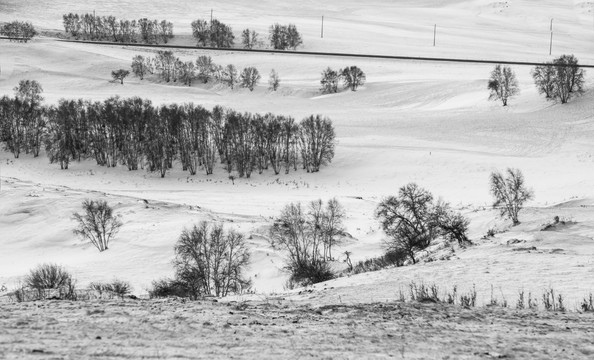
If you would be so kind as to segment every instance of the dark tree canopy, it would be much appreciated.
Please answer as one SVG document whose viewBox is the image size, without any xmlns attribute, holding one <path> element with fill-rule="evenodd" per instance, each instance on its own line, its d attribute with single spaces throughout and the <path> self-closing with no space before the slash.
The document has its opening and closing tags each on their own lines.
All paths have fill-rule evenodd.
<svg viewBox="0 0 594 360">
<path fill-rule="evenodd" d="M 518 83 L 515 74 L 511 68 L 507 66 L 496 65 L 492 72 L 488 82 L 488 88 L 490 92 L 489 100 L 502 100 L 503 106 L 507 106 L 508 99 L 518 94 L 520 91 Z"/>
</svg>

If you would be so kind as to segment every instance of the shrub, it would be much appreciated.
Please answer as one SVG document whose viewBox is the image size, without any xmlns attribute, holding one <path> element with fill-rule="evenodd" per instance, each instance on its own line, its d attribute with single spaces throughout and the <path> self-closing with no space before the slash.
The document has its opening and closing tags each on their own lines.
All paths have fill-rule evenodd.
<svg viewBox="0 0 594 360">
<path fill-rule="evenodd" d="M 112 238 L 119 230 L 122 224 L 118 216 L 113 214 L 113 209 L 108 205 L 106 201 L 100 200 L 90 200 L 86 199 L 82 205 L 85 214 L 74 213 L 73 218 L 77 223 L 78 227 L 73 231 L 83 239 L 90 242 L 101 252 L 107 250 L 109 243 Z"/>
<path fill-rule="evenodd" d="M 490 177 L 491 189 L 491 193 L 495 199 L 493 206 L 500 207 L 501 216 L 506 216 L 512 220 L 514 226 L 519 224 L 518 214 L 522 208 L 525 202 L 533 198 L 533 192 L 526 188 L 523 175 L 519 169 L 508 168 L 506 171 L 508 177 L 504 177 L 500 172 L 493 172 Z"/>
<path fill-rule="evenodd" d="M 36 268 L 31 270 L 24 280 L 24 286 L 37 292 L 33 297 L 26 293 L 25 289 L 16 290 L 17 301 L 23 301 L 41 299 L 45 299 L 49 296 L 65 299 L 76 300 L 76 282 L 70 273 L 64 268 L 56 264 L 41 264 Z M 57 290 L 57 294 L 52 292 Z"/>
<path fill-rule="evenodd" d="M 109 288 L 109 291 L 113 292 L 116 296 L 118 296 L 123 299 L 126 295 L 130 294 L 132 290 L 132 287 L 129 282 L 123 281 L 118 279 L 114 279 L 111 283 L 108 284 Z"/>
<path fill-rule="evenodd" d="M 383 255 L 356 263 L 350 271 L 355 274 L 367 272 L 376 271 L 386 268 L 395 266 L 398 267 L 403 266 L 408 256 L 408 254 L 402 249 L 396 248 L 398 249 L 390 249 Z"/>
<path fill-rule="evenodd" d="M 53 289 L 57 289 L 65 287 L 73 283 L 72 275 L 64 268 L 56 264 L 51 264 L 42 264 L 31 270 L 28 276 L 26 277 L 24 282 L 26 287 L 37 290 Z"/>
<path fill-rule="evenodd" d="M 192 288 L 190 289 L 185 282 L 172 279 L 160 279 L 152 282 L 152 288 L 149 292 L 149 297 L 151 298 L 176 297 L 189 298 L 193 296 Z"/>
</svg>

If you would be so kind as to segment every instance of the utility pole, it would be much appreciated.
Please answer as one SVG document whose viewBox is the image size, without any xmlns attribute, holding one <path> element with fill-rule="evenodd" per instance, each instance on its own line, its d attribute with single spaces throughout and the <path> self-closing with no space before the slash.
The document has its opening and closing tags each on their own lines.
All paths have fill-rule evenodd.
<svg viewBox="0 0 594 360">
<path fill-rule="evenodd" d="M 324 16 L 322 16 L 321 27 L 321 38 L 325 37 L 324 36 Z"/>
<path fill-rule="evenodd" d="M 435 48 L 436 44 L 436 23 L 434 26 L 434 34 L 433 45 Z"/>
<path fill-rule="evenodd" d="M 550 27 L 550 48 L 549 55 L 553 54 L 552 53 L 552 49 L 553 33 L 553 18 L 551 18 Z"/>
</svg>

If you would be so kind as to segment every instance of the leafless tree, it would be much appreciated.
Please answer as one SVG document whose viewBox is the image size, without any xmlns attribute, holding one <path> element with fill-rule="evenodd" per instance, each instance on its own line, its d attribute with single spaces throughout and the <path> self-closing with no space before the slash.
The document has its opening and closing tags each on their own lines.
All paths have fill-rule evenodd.
<svg viewBox="0 0 594 360">
<path fill-rule="evenodd" d="M 534 195 L 533 191 L 528 189 L 525 184 L 525 180 L 523 175 L 519 169 L 508 168 L 506 171 L 506 178 L 501 172 L 495 172 L 491 173 L 490 177 L 491 193 L 495 200 L 493 206 L 500 207 L 501 216 L 506 216 L 512 220 L 514 226 L 520 223 L 518 215 L 525 202 L 532 199 Z"/>
<path fill-rule="evenodd" d="M 106 201 L 102 200 L 92 200 L 86 199 L 82 205 L 84 214 L 74 213 L 72 218 L 77 222 L 77 227 L 74 231 L 75 234 L 80 236 L 84 241 L 89 241 L 101 252 L 107 250 L 111 239 L 115 236 L 123 224 L 118 216 L 113 214 L 113 208 L 108 205 Z"/>
<path fill-rule="evenodd" d="M 520 91 L 518 83 L 515 74 L 511 68 L 507 66 L 496 65 L 492 72 L 488 82 L 488 88 L 490 92 L 489 100 L 502 100 L 503 106 L 507 106 L 508 99 L 518 94 Z"/>
</svg>

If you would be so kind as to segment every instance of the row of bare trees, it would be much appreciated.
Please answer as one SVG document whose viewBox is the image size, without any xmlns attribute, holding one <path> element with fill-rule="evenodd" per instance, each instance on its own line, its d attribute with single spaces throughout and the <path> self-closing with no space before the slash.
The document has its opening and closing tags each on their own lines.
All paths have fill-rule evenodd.
<svg viewBox="0 0 594 360">
<path fill-rule="evenodd" d="M 132 20 L 118 19 L 114 16 L 100 16 L 93 14 L 76 14 L 70 13 L 63 15 L 63 25 L 66 32 L 77 39 L 92 40 L 101 40 L 126 43 L 135 42 L 140 42 L 149 44 L 166 43 L 173 37 L 173 24 L 165 20 L 159 20 L 143 18 L 136 20 Z"/>
<path fill-rule="evenodd" d="M 230 175 L 249 178 L 254 170 L 260 173 L 270 168 L 277 174 L 301 167 L 308 172 L 318 172 L 321 166 L 330 162 L 334 156 L 335 134 L 331 120 L 314 114 L 297 123 L 292 117 L 243 113 L 217 106 L 211 111 L 194 104 L 173 104 L 156 107 L 149 101 L 137 97 L 125 99 L 113 97 L 101 102 L 62 99 L 56 106 L 42 106 L 40 92 L 35 96 L 24 97 L 18 90 L 16 98 L 4 97 L 0 100 L 0 137 L 8 150 L 17 158 L 22 151 L 38 156 L 43 143 L 51 163 L 60 163 L 62 169 L 67 169 L 70 162 L 86 158 L 94 158 L 98 165 L 112 167 L 123 164 L 131 171 L 146 167 L 150 171 L 159 171 L 162 177 L 172 168 L 175 161 L 179 161 L 183 169 L 193 175 L 201 168 L 208 174 L 212 174 L 218 162 L 222 163 Z"/>
<path fill-rule="evenodd" d="M 233 89 L 237 86 L 243 87 L 253 91 L 261 78 L 259 71 L 254 67 L 246 67 L 240 72 L 234 65 L 230 64 L 224 67 L 220 65 L 215 64 L 210 56 L 200 56 L 194 61 L 182 61 L 170 51 L 158 51 L 155 57 L 145 57 L 139 54 L 133 58 L 131 66 L 133 73 L 142 80 L 148 75 L 155 75 L 166 82 L 179 82 L 190 87 L 194 80 L 204 84 L 209 83 L 222 83 Z M 278 76 L 274 70 L 271 76 L 271 90 L 276 90 L 278 87 Z M 273 76 L 277 77 L 275 81 L 272 80 Z"/>
</svg>

